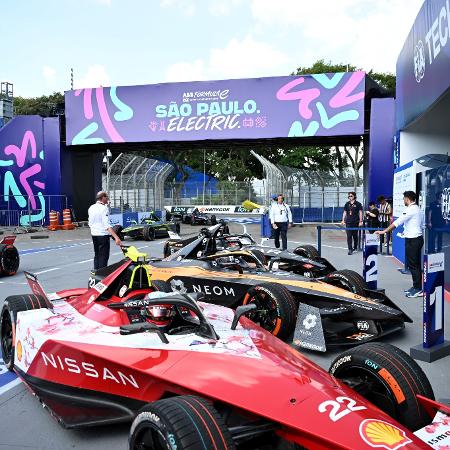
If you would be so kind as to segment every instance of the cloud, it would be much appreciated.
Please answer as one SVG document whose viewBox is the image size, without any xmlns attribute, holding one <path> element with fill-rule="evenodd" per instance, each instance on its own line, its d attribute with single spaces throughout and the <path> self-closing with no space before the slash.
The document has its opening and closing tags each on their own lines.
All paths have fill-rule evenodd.
<svg viewBox="0 0 450 450">
<path fill-rule="evenodd" d="M 111 86 L 111 81 L 109 75 L 108 75 L 104 66 L 99 64 L 94 64 L 96 65 L 89 66 L 86 72 L 82 77 L 78 77 L 76 71 L 74 71 L 74 89 L 88 88 L 92 88 L 102 86 Z"/>
<path fill-rule="evenodd" d="M 181 10 L 184 15 L 190 17 L 196 14 L 197 8 L 195 0 L 160 0 L 160 8 L 176 8 L 177 10 Z"/>
<path fill-rule="evenodd" d="M 347 62 L 369 70 L 373 68 L 380 71 L 395 71 L 395 62 L 417 13 L 422 5 L 423 0 L 352 0 L 301 2 L 297 0 L 252 0 L 251 5 L 252 16 L 255 22 L 255 29 L 262 30 L 267 34 L 270 30 L 278 34 L 283 30 L 291 40 L 295 40 L 304 45 L 304 54 L 315 59 L 299 61 L 298 64 L 305 66 L 321 58 L 335 62 Z"/>
<path fill-rule="evenodd" d="M 187 61 L 179 62 L 169 67 L 166 73 L 166 81 L 185 81 L 219 79 L 236 78 L 255 77 L 271 75 L 284 75 L 288 73 L 293 64 L 289 57 L 266 43 L 257 41 L 252 36 L 248 36 L 241 40 L 235 38 L 231 39 L 224 48 L 211 49 L 207 60 L 199 59 L 191 62 Z"/>
<path fill-rule="evenodd" d="M 226 16 L 230 15 L 231 11 L 242 4 L 242 0 L 209 0 L 208 5 L 208 10 L 211 15 L 216 16 Z"/>
</svg>

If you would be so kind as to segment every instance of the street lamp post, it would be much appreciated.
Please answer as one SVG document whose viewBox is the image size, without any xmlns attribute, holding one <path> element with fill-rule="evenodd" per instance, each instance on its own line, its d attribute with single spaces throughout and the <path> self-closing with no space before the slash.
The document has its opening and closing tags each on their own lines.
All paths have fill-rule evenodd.
<svg viewBox="0 0 450 450">
<path fill-rule="evenodd" d="M 205 205 L 205 199 L 206 181 L 206 151 L 204 148 L 203 153 L 204 164 L 203 171 L 203 205 Z"/>
</svg>

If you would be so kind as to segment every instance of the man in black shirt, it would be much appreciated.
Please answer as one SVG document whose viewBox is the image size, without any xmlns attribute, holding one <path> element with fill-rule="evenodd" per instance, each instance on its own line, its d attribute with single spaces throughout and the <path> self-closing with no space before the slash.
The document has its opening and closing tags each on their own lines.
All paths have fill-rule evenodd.
<svg viewBox="0 0 450 450">
<path fill-rule="evenodd" d="M 379 212 L 374 201 L 369 203 L 369 209 L 364 213 L 366 214 L 367 226 L 370 228 L 379 228 Z M 372 234 L 375 230 L 368 231 Z"/>
<path fill-rule="evenodd" d="M 348 228 L 356 228 L 362 226 L 363 222 L 363 209 L 361 204 L 356 199 L 356 193 L 352 191 L 353 192 L 349 192 L 348 197 L 349 201 L 344 205 L 344 210 L 341 224 L 344 225 Z M 348 255 L 350 255 L 357 250 L 358 246 L 358 230 L 347 230 L 346 233 L 347 233 Z"/>
</svg>

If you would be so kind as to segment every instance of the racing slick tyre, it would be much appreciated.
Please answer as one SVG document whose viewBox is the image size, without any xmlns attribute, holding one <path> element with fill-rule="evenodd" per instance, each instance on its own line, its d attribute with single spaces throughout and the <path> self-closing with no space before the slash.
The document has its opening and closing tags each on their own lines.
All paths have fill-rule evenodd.
<svg viewBox="0 0 450 450">
<path fill-rule="evenodd" d="M 210 449 L 223 450 L 232 450 L 236 449 L 231 435 L 223 420 L 211 403 L 200 397 L 192 396 L 178 396 L 153 402 L 142 408 L 132 423 L 129 438 L 129 450 L 148 449 L 162 450 L 169 449 L 200 450 Z"/>
<path fill-rule="evenodd" d="M 18 312 L 36 309 L 46 308 L 44 300 L 39 296 L 32 294 L 27 294 L 23 295 L 16 295 L 7 297 L 4 302 L 0 316 L 0 335 L 1 351 L 4 364 L 8 370 L 13 371 L 14 364 L 15 350 L 14 339 L 17 316 Z"/>
<path fill-rule="evenodd" d="M 120 240 L 123 240 L 124 238 L 124 234 L 122 233 L 123 227 L 120 225 L 116 225 L 112 227 L 113 231 L 116 233 Z"/>
<path fill-rule="evenodd" d="M 333 272 L 329 274 L 324 277 L 323 281 L 334 286 L 336 286 L 361 296 L 365 296 L 365 291 L 368 287 L 366 282 L 363 277 L 356 272 L 348 269 L 344 269 Z"/>
<path fill-rule="evenodd" d="M 180 233 L 181 229 L 181 227 L 180 222 L 176 222 L 175 225 L 175 231 L 178 235 Z"/>
<path fill-rule="evenodd" d="M 165 281 L 159 280 L 151 280 L 152 287 L 157 291 L 169 293 L 172 292 L 172 289 L 169 283 Z"/>
<path fill-rule="evenodd" d="M 318 251 L 314 246 L 310 245 L 300 245 L 293 250 L 293 253 L 306 258 L 313 259 L 320 258 L 319 252 Z"/>
<path fill-rule="evenodd" d="M 379 343 L 366 343 L 340 354 L 331 364 L 329 373 L 351 387 L 372 403 L 409 429 L 414 431 L 429 423 L 429 418 L 416 396 L 418 394 L 434 400 L 434 394 L 431 386 L 425 374 L 416 362 L 407 354 L 398 348 L 389 344 Z"/>
<path fill-rule="evenodd" d="M 262 283 L 254 286 L 247 292 L 242 303 L 245 304 L 255 303 L 257 306 L 257 311 L 248 313 L 248 317 L 275 336 L 284 339 L 288 338 L 294 331 L 296 318 L 297 305 L 291 293 L 283 286 L 276 283 Z"/>
<path fill-rule="evenodd" d="M 211 223 L 211 225 L 216 225 L 218 223 L 217 220 L 216 215 L 212 215 L 210 219 Z"/>
<path fill-rule="evenodd" d="M 0 275 L 6 276 L 10 276 L 14 275 L 17 271 L 19 267 L 20 260 L 19 253 L 17 249 L 14 245 L 10 245 L 0 244 Z"/>
<path fill-rule="evenodd" d="M 155 236 L 155 234 L 154 229 L 148 226 L 147 226 L 143 228 L 143 236 L 144 240 L 149 241 L 150 241 L 154 240 Z"/>
</svg>

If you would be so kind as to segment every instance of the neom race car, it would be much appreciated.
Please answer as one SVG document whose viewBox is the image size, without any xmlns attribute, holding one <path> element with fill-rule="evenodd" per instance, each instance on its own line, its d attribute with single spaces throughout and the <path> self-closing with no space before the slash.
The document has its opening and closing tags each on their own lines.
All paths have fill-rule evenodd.
<svg viewBox="0 0 450 450">
<path fill-rule="evenodd" d="M 311 245 L 299 245 L 292 251 L 282 250 L 268 246 L 258 245 L 251 235 L 247 233 L 239 234 L 230 234 L 229 229 L 224 221 L 214 226 L 202 229 L 198 235 L 183 240 L 178 236 L 171 237 L 164 245 L 163 252 L 165 258 L 203 236 L 199 243 L 198 248 L 194 249 L 187 257 L 194 258 L 202 250 L 202 256 L 212 254 L 217 251 L 240 249 L 251 250 L 269 269 L 282 270 L 313 278 L 322 278 L 328 276 L 329 280 L 362 295 L 362 289 L 358 289 L 360 282 L 355 285 L 354 280 L 348 280 L 342 277 L 334 279 L 331 275 L 337 269 L 327 260 L 321 257 L 315 247 Z"/>
<path fill-rule="evenodd" d="M 127 237 L 134 239 L 142 239 L 148 241 L 160 237 L 166 237 L 170 234 L 167 232 L 172 231 L 178 233 L 180 232 L 180 223 L 175 221 L 163 222 L 156 214 L 152 213 L 149 216 L 142 219 L 140 224 L 136 223 L 132 223 L 131 225 L 125 228 L 119 225 L 112 227 L 121 240 Z"/>
<path fill-rule="evenodd" d="M 129 449 L 218 450 L 288 448 L 317 450 L 424 449 L 430 447 L 411 431 L 430 440 L 429 426 L 449 434 L 449 409 L 433 401 L 433 391 L 425 375 L 414 360 L 397 348 L 386 344 L 369 343 L 347 351 L 334 360 L 328 373 L 245 317 L 254 305 L 242 307 L 234 312 L 227 308 L 198 301 L 198 295 L 154 292 L 156 287 L 165 288 L 161 282 L 124 291 L 122 297 L 115 296 L 119 268 L 91 289 L 68 289 L 47 295 L 33 274 L 26 274 L 33 293 L 6 297 L 0 315 L 0 333 L 2 357 L 7 368 L 16 372 L 60 424 L 68 428 L 110 424 L 133 420 L 129 437 Z M 441 410 L 437 422 L 431 422 L 436 410 Z"/>
<path fill-rule="evenodd" d="M 19 253 L 17 249 L 14 245 L 16 238 L 14 235 L 8 235 L 3 238 L 0 242 L 0 276 L 10 276 L 15 275 L 19 267 L 20 261 Z"/>
<path fill-rule="evenodd" d="M 133 257 L 136 251 L 135 247 L 122 247 L 128 258 L 105 268 L 92 272 L 88 286 L 92 286 L 113 274 L 116 278 L 114 294 L 122 298 L 121 293 L 133 288 L 138 280 L 150 287 L 153 279 L 168 282 L 172 291 L 183 293 L 190 292 L 204 293 L 208 302 L 233 308 L 254 303 L 258 308 L 248 316 L 255 322 L 281 339 L 293 339 L 294 344 L 315 351 L 326 351 L 329 346 L 356 345 L 403 329 L 406 322 L 413 321 L 382 292 L 366 290 L 364 297 L 329 284 L 284 271 L 268 271 L 252 252 L 241 250 L 219 252 L 197 260 L 183 258 L 198 244 L 195 241 L 163 260 L 152 259 L 148 261 L 146 255 L 139 260 Z"/>
</svg>

